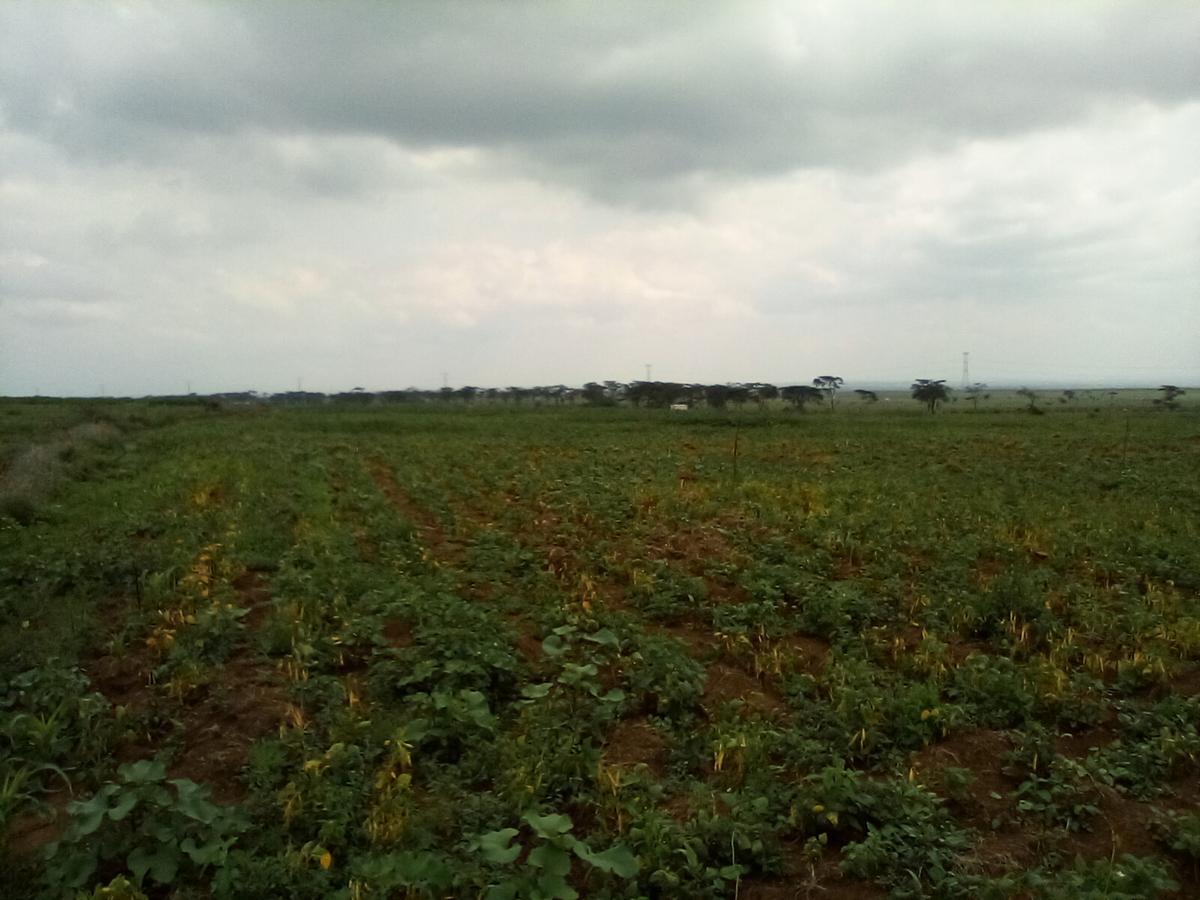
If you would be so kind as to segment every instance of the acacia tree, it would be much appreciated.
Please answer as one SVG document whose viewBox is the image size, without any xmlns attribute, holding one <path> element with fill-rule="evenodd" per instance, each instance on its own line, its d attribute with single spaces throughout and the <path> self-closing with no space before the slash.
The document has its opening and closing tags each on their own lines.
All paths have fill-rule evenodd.
<svg viewBox="0 0 1200 900">
<path fill-rule="evenodd" d="M 873 391 L 865 389 L 857 389 L 853 392 L 860 397 L 865 402 L 870 403 L 874 403 L 878 401 L 878 395 Z"/>
<path fill-rule="evenodd" d="M 938 403 L 945 401 L 948 397 L 948 391 L 945 380 L 918 379 L 911 385 L 912 398 L 925 403 L 930 413 L 934 413 Z"/>
<path fill-rule="evenodd" d="M 980 395 L 987 387 L 986 383 L 976 382 L 966 387 L 965 390 L 969 397 L 973 405 L 973 411 L 977 411 L 977 407 Z"/>
<path fill-rule="evenodd" d="M 829 405 L 830 411 L 833 411 L 837 392 L 841 388 L 844 383 L 844 379 L 838 376 L 828 375 L 822 375 L 813 379 L 812 383 L 813 387 L 822 392 Z"/>
<path fill-rule="evenodd" d="M 1015 393 L 1027 401 L 1028 405 L 1028 410 L 1031 414 L 1039 415 L 1044 412 L 1037 406 L 1038 396 L 1034 391 L 1026 387 L 1023 387 Z"/>
<path fill-rule="evenodd" d="M 749 390 L 751 399 L 761 408 L 764 402 L 775 399 L 779 397 L 779 390 L 775 385 L 767 383 L 752 383 L 746 386 Z"/>
<path fill-rule="evenodd" d="M 791 385 L 780 389 L 780 397 L 793 405 L 796 409 L 802 410 L 809 401 L 819 401 L 824 398 L 822 392 L 816 388 L 806 385 Z"/>
<path fill-rule="evenodd" d="M 1163 397 L 1155 400 L 1155 404 L 1160 404 L 1169 409 L 1176 409 L 1178 406 L 1177 398 L 1186 393 L 1183 389 L 1175 385 L 1167 384 L 1160 387 Z"/>
<path fill-rule="evenodd" d="M 731 388 L 727 385 L 721 384 L 705 385 L 704 392 L 705 400 L 710 407 L 717 409 L 724 409 L 731 398 L 730 399 Z"/>
</svg>

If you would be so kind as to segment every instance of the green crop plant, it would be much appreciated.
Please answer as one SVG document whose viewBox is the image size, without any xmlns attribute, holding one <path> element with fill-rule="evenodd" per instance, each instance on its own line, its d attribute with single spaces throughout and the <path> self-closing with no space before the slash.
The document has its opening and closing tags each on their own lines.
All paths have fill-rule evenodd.
<svg viewBox="0 0 1200 900">
<path fill-rule="evenodd" d="M 1055 756 L 1043 774 L 1035 771 L 1013 791 L 1018 819 L 1024 821 L 1074 832 L 1090 829 L 1092 820 L 1098 812 L 1098 796 L 1085 767 L 1065 757 Z"/>
<path fill-rule="evenodd" d="M 567 881 L 576 858 L 588 869 L 626 879 L 634 877 L 638 870 L 638 859 L 623 845 L 617 844 L 599 853 L 572 834 L 573 824 L 569 817 L 559 814 L 542 815 L 528 811 L 521 819 L 528 832 L 512 827 L 481 834 L 471 842 L 483 860 L 503 871 L 509 870 L 488 887 L 485 896 L 490 900 L 514 900 L 521 897 L 530 900 L 573 900 L 580 895 Z M 520 836 L 523 840 L 514 842 Z"/>
<path fill-rule="evenodd" d="M 186 877 L 220 868 L 245 824 L 236 814 L 209 801 L 209 789 L 186 779 L 167 779 L 164 764 L 150 760 L 119 766 L 118 781 L 105 784 L 90 799 L 73 801 L 66 806 L 70 820 L 61 840 L 47 848 L 47 884 L 53 892 L 84 887 L 97 872 L 115 866 L 132 874 L 140 887 L 148 876 L 155 884 L 172 884 L 181 873 Z"/>
<path fill-rule="evenodd" d="M 1155 822 L 1155 810 L 1186 810 L 1200 766 L 1196 686 L 1200 605 L 1200 486 L 1179 475 L 1196 451 L 1194 410 L 1124 417 L 1080 403 L 1031 418 L 999 390 L 983 416 L 951 404 L 931 418 L 911 402 L 858 405 L 850 416 L 800 416 L 765 401 L 751 412 L 692 409 L 686 416 L 623 406 L 536 405 L 480 390 L 469 403 L 345 402 L 210 411 L 131 401 L 106 405 L 122 421 L 122 441 L 62 461 L 67 476 L 25 527 L 0 517 L 0 785 L 8 802 L 10 866 L 0 866 L 0 896 L 33 900 L 50 867 L 114 834 L 123 848 L 101 859 L 83 891 L 104 890 L 119 875 L 147 894 L 363 899 L 480 896 L 492 888 L 532 892 L 562 858 L 535 847 L 556 846 L 571 862 L 566 886 L 588 896 L 725 898 L 785 891 L 958 898 L 1151 896 L 1171 879 L 1191 889 L 1190 819 L 1163 818 L 1146 859 L 1094 859 L 1108 838 L 1100 810 L 1126 805 L 1132 821 Z M 45 861 L 36 844 L 65 834 L 76 817 L 62 807 L 126 785 L 115 763 L 163 750 L 172 772 L 238 801 L 246 821 L 220 867 L 183 857 L 169 886 L 146 868 L 140 889 L 128 862 L 135 845 L 159 853 L 140 821 L 168 815 L 148 800 Z M 79 421 L 52 402 L 0 401 L 0 465 Z M 588 865 L 571 842 L 602 850 L 618 842 L 641 863 L 629 878 Z M 517 829 L 495 852 L 519 854 L 504 864 L 484 859 L 477 837 Z M 520 820 L 530 808 L 571 816 L 567 833 Z M 170 826 L 179 837 L 204 826 L 184 817 Z M 1017 866 L 995 852 L 1020 844 Z"/>
</svg>

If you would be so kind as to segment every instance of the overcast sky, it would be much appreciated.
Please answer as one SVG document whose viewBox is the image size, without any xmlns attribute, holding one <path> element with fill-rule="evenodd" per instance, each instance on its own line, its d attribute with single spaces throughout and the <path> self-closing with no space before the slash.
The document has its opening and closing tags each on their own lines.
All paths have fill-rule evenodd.
<svg viewBox="0 0 1200 900">
<path fill-rule="evenodd" d="M 381 388 L 452 385 L 523 385 L 645 378 L 696 381 L 802 381 L 833 372 L 855 386 L 961 376 L 962 351 L 970 351 L 973 382 L 1200 383 L 1200 4 L 1191 1 L 830 3 L 80 3 L 0 3 L 0 394 L 138 394 L 192 391 Z"/>
</svg>

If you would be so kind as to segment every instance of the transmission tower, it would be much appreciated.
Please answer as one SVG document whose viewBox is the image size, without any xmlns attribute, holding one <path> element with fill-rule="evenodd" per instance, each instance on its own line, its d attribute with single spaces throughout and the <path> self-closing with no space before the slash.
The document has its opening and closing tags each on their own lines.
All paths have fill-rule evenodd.
<svg viewBox="0 0 1200 900">
<path fill-rule="evenodd" d="M 962 352 L 962 388 L 964 389 L 969 386 L 969 352 Z"/>
</svg>

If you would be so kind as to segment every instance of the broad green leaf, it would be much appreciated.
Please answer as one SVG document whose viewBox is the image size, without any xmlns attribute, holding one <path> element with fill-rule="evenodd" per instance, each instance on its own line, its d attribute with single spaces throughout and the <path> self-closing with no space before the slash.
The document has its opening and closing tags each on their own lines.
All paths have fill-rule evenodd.
<svg viewBox="0 0 1200 900">
<path fill-rule="evenodd" d="M 510 842 L 518 834 L 518 830 L 514 828 L 508 828 L 486 833 L 478 838 L 479 847 L 485 859 L 490 862 L 503 865 L 511 863 L 520 855 L 521 849 L 520 844 L 510 846 Z"/>
<path fill-rule="evenodd" d="M 542 869 L 548 875 L 552 877 L 562 877 L 568 874 L 571 868 L 571 861 L 567 852 L 556 844 L 541 844 L 533 849 L 529 855 L 528 864 Z"/>
<path fill-rule="evenodd" d="M 623 845 L 616 845 L 605 851 L 598 853 L 592 851 L 580 842 L 575 849 L 576 855 L 596 868 L 606 872 L 610 872 L 622 878 L 632 878 L 637 874 L 639 867 L 638 859 L 630 850 Z"/>
<path fill-rule="evenodd" d="M 586 640 L 605 646 L 614 647 L 619 647 L 619 638 L 611 629 L 605 628 L 586 636 Z"/>
<path fill-rule="evenodd" d="M 126 860 L 126 865 L 133 874 L 138 885 L 142 884 L 151 865 L 151 853 L 144 848 L 138 847 L 129 853 Z"/>
<path fill-rule="evenodd" d="M 90 879 L 97 867 L 98 861 L 94 853 L 76 851 L 69 854 L 59 870 L 63 884 L 75 888 L 80 888 Z"/>
<path fill-rule="evenodd" d="M 104 818 L 108 808 L 107 800 L 108 798 L 102 790 L 89 800 L 76 802 L 68 804 L 68 812 L 74 817 L 73 828 L 74 833 L 80 836 L 90 835 L 98 829 Z"/>
<path fill-rule="evenodd" d="M 206 786 L 198 784 L 187 779 L 173 779 L 171 783 L 175 785 L 178 793 L 176 804 L 176 808 L 179 812 L 187 817 L 205 824 L 209 824 L 215 819 L 220 809 L 208 800 L 209 790 Z"/>
<path fill-rule="evenodd" d="M 180 859 L 179 851 L 176 847 L 160 844 L 151 852 L 140 846 L 129 853 L 126 864 L 141 885 L 147 872 L 155 882 L 161 884 L 168 884 L 173 881 L 177 872 Z"/>
<path fill-rule="evenodd" d="M 564 654 L 568 648 L 567 644 L 562 637 L 557 634 L 553 634 L 544 639 L 542 646 L 543 651 L 547 656 L 554 657 Z"/>
<path fill-rule="evenodd" d="M 161 845 L 153 858 L 150 871 L 151 876 L 158 884 L 168 884 L 173 881 L 177 873 L 180 860 L 180 855 L 177 849 Z"/>
<path fill-rule="evenodd" d="M 116 802 L 108 811 L 108 817 L 114 821 L 119 821 L 123 819 L 138 805 L 139 799 L 136 793 L 130 791 L 123 794 L 117 798 Z"/>
<path fill-rule="evenodd" d="M 570 818 L 561 814 L 539 815 L 533 812 L 528 812 L 522 817 L 525 822 L 529 824 L 540 837 L 547 839 L 559 836 L 570 831 L 572 827 L 572 822 Z"/>
<path fill-rule="evenodd" d="M 189 836 L 180 843 L 180 848 L 196 864 L 201 866 L 219 864 L 225 859 L 231 840 L 224 841 L 217 839 L 211 840 L 201 845 L 197 845 L 194 839 Z"/>
<path fill-rule="evenodd" d="M 538 887 L 541 892 L 537 897 L 549 900 L 576 900 L 578 894 L 565 880 L 561 875 L 546 873 L 538 881 Z"/>
<path fill-rule="evenodd" d="M 402 738 L 405 742 L 418 743 L 430 734 L 431 728 L 428 720 L 423 718 L 418 718 L 410 721 L 404 726 Z"/>
<path fill-rule="evenodd" d="M 551 683 L 538 683 L 525 686 L 521 692 L 522 696 L 529 699 L 539 699 L 548 695 L 552 687 Z"/>
<path fill-rule="evenodd" d="M 162 781 L 166 776 L 165 766 L 160 760 L 150 759 L 121 765 L 118 769 L 118 773 L 125 782 L 133 784 L 148 783 Z"/>
</svg>

